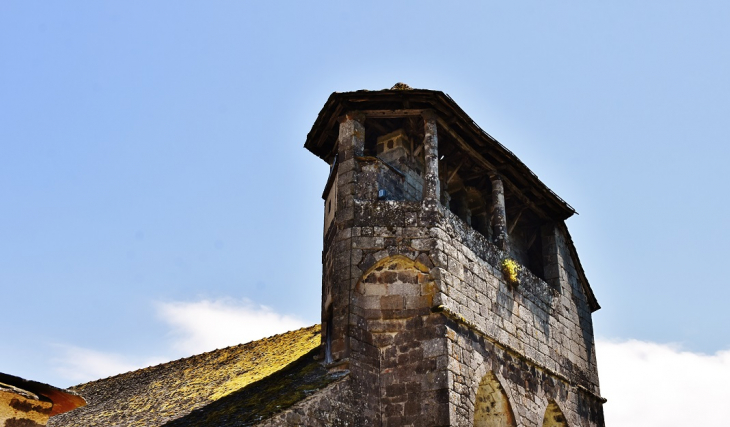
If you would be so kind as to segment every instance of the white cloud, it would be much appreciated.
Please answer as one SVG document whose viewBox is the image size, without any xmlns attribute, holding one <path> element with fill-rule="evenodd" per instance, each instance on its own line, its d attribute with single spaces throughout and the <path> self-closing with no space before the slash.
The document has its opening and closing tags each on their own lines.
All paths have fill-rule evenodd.
<svg viewBox="0 0 730 427">
<path fill-rule="evenodd" d="M 57 355 L 51 359 L 51 365 L 59 376 L 75 384 L 103 378 L 172 360 L 177 357 L 186 356 L 251 341 L 306 326 L 306 322 L 292 316 L 280 314 L 265 306 L 258 305 L 248 300 L 219 299 L 190 302 L 167 302 L 157 304 L 157 314 L 170 328 L 172 346 L 168 355 L 164 357 L 147 358 L 102 351 L 65 344 L 56 345 Z"/>
<path fill-rule="evenodd" d="M 636 427 L 673 427 L 686 426 L 723 427 L 730 424 L 730 351 L 721 351 L 711 355 L 683 351 L 679 346 L 631 340 L 619 342 L 598 339 L 596 344 L 602 395 L 609 400 L 604 406 L 607 426 Z"/>
<path fill-rule="evenodd" d="M 190 355 L 251 341 L 306 326 L 306 322 L 296 317 L 280 314 L 265 306 L 258 305 L 249 300 L 220 299 L 192 302 L 167 302 L 158 304 L 158 316 L 170 326 L 173 339 L 173 347 L 186 355 Z"/>
<path fill-rule="evenodd" d="M 91 349 L 67 345 L 57 345 L 58 355 L 51 360 L 52 365 L 59 376 L 75 383 L 80 383 L 107 377 L 152 365 L 165 361 L 159 358 L 142 360 L 135 362 L 126 357 L 119 354 L 98 351 Z"/>
</svg>

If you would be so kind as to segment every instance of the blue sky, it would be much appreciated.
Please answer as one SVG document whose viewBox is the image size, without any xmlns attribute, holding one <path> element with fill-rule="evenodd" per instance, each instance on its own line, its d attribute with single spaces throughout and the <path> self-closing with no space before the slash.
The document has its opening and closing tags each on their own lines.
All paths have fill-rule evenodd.
<svg viewBox="0 0 730 427">
<path fill-rule="evenodd" d="M 730 348 L 730 292 L 725 271 L 730 233 L 728 114 L 730 110 L 730 6 L 726 2 L 626 1 L 602 2 L 345 2 L 43 2 L 7 1 L 0 3 L 0 275 L 4 325 L 0 370 L 63 386 L 91 378 L 69 375 L 69 360 L 81 360 L 80 352 L 110 356 L 120 370 L 181 356 L 206 348 L 187 345 L 203 325 L 217 331 L 235 330 L 224 319 L 242 319 L 252 330 L 251 313 L 281 320 L 281 327 L 318 322 L 321 285 L 322 190 L 329 168 L 302 147 L 307 133 L 330 92 L 388 88 L 400 80 L 414 87 L 446 91 L 482 127 L 520 157 L 541 179 L 581 213 L 567 221 L 592 286 L 603 308 L 593 315 L 597 336 L 615 343 L 633 339 L 710 357 Z M 185 308 L 214 313 L 204 321 L 185 323 Z"/>
</svg>

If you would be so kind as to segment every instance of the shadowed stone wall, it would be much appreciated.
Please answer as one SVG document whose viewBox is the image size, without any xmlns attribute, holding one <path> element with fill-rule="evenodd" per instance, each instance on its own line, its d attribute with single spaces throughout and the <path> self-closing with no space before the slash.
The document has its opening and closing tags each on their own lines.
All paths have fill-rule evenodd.
<svg viewBox="0 0 730 427">
<path fill-rule="evenodd" d="M 353 404 L 350 391 L 350 378 L 344 378 L 278 414 L 256 425 L 262 427 L 296 426 L 323 427 L 353 427 Z"/>
</svg>

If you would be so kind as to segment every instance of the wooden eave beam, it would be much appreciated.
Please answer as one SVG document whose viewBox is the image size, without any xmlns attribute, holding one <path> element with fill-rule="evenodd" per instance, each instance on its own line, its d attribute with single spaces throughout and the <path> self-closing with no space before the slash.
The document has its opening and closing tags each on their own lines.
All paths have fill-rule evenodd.
<svg viewBox="0 0 730 427">
<path fill-rule="evenodd" d="M 368 118 L 399 118 L 408 117 L 419 116 L 426 110 L 422 109 L 395 109 L 391 110 L 386 109 L 382 110 L 357 110 Z"/>
<path fill-rule="evenodd" d="M 551 205 L 556 205 L 551 208 L 561 219 L 565 219 L 577 213 L 571 206 L 541 182 L 537 176 L 531 171 L 510 151 L 485 131 L 464 112 L 449 95 L 442 92 L 433 92 L 441 105 L 445 105 L 447 110 L 449 119 L 448 123 L 458 124 L 459 126 L 466 125 L 465 131 L 476 136 L 475 142 L 481 146 L 484 136 L 495 144 L 496 150 L 490 150 L 490 153 L 494 153 L 504 158 L 503 164 L 514 172 L 517 171 L 513 175 L 521 180 L 526 180 L 531 186 L 536 184 L 544 189 Z M 511 168 L 512 163 L 522 166 L 529 174 L 524 176 L 521 171 Z M 438 110 L 443 110 L 437 107 Z"/>
<path fill-rule="evenodd" d="M 361 96 L 354 96 L 350 93 L 345 92 L 336 94 L 338 98 L 354 103 L 372 103 L 395 102 L 403 102 L 406 97 L 409 102 L 433 102 L 431 94 L 413 94 L 409 91 L 404 97 L 404 94 L 399 92 L 383 93 L 371 92 L 364 94 Z"/>
<path fill-rule="evenodd" d="M 323 140 L 327 139 L 328 134 L 334 126 L 338 119 L 341 113 L 341 108 L 338 104 L 334 110 L 322 131 L 317 141 L 316 145 L 320 148 L 323 144 Z M 331 150 L 328 155 L 331 154 Z"/>
<path fill-rule="evenodd" d="M 373 127 L 384 135 L 384 134 L 388 133 L 388 130 L 376 121 L 372 121 L 368 123 L 368 124 Z"/>
<path fill-rule="evenodd" d="M 469 181 L 477 179 L 483 178 L 489 174 L 489 170 L 486 170 L 486 169 L 479 172 L 476 172 L 469 175 L 464 176 L 463 179 L 465 181 Z"/>
</svg>

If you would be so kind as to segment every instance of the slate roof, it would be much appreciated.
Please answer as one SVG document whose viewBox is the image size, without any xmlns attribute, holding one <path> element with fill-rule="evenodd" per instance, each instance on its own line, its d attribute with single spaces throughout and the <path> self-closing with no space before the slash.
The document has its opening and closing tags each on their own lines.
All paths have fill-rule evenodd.
<svg viewBox="0 0 730 427">
<path fill-rule="evenodd" d="M 125 426 L 189 426 L 252 425 L 288 407 L 339 378 L 328 374 L 315 357 L 318 353 L 320 342 L 320 325 L 315 325 L 260 340 L 214 351 L 79 385 L 71 388 L 87 400 L 88 405 L 75 411 L 52 418 L 47 425 L 56 427 Z"/>
</svg>

